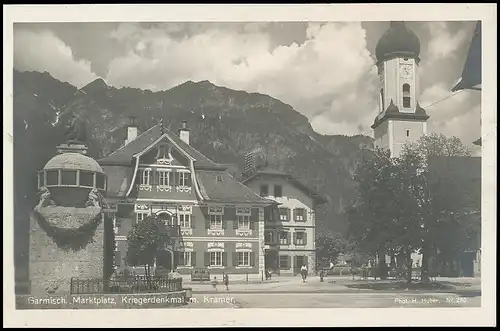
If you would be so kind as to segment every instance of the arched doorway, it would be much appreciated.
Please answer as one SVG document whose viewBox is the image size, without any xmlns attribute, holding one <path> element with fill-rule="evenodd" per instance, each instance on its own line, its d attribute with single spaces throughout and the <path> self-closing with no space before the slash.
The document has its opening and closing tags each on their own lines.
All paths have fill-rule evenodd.
<svg viewBox="0 0 500 331">
<path fill-rule="evenodd" d="M 171 271 L 175 270 L 176 266 L 175 255 L 173 248 L 174 248 L 173 241 L 171 245 L 167 245 L 164 249 L 159 251 L 156 260 L 156 274 L 160 275 L 164 273 L 166 274 Z M 166 227 L 165 231 L 168 231 L 168 228 L 175 225 L 176 219 L 174 215 L 168 211 L 163 210 L 156 213 L 157 218 L 161 221 L 163 221 Z"/>
</svg>

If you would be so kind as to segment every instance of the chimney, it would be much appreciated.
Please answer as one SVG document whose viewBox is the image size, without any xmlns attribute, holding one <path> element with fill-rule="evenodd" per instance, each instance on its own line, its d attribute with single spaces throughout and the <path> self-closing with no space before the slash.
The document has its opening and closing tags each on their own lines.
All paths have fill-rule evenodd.
<svg viewBox="0 0 500 331">
<path fill-rule="evenodd" d="M 189 145 L 190 131 L 187 127 L 187 121 L 185 120 L 183 120 L 181 126 L 181 127 L 179 130 L 179 136 L 182 141 Z"/>
<path fill-rule="evenodd" d="M 132 141 L 137 138 L 138 134 L 138 128 L 135 122 L 136 117 L 132 116 L 130 118 L 130 123 L 126 126 L 127 130 L 127 137 L 125 141 L 125 145 L 126 145 Z"/>
</svg>

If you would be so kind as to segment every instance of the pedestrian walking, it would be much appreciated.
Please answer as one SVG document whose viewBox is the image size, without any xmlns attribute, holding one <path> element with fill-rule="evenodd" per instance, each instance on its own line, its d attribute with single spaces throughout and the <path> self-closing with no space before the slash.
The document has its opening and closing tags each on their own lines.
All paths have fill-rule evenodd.
<svg viewBox="0 0 500 331">
<path fill-rule="evenodd" d="M 218 282 L 217 281 L 216 276 L 214 276 L 212 283 L 213 288 L 217 291 L 218 291 L 217 286 Z"/>
<path fill-rule="evenodd" d="M 229 276 L 226 272 L 224 275 L 224 279 L 223 279 L 225 287 L 226 287 L 226 291 L 229 291 Z"/>
<path fill-rule="evenodd" d="M 303 265 L 300 270 L 301 270 L 301 273 L 303 282 L 305 282 L 305 281 L 307 277 L 307 267 L 304 265 Z"/>
</svg>

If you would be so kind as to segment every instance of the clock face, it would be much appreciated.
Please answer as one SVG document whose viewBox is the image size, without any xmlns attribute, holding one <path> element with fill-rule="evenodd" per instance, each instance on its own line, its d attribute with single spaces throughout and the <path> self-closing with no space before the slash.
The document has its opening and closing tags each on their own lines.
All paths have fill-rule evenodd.
<svg viewBox="0 0 500 331">
<path fill-rule="evenodd" d="M 401 76 L 404 78 L 411 78 L 413 73 L 413 69 L 412 65 L 405 64 L 400 66 Z"/>
</svg>

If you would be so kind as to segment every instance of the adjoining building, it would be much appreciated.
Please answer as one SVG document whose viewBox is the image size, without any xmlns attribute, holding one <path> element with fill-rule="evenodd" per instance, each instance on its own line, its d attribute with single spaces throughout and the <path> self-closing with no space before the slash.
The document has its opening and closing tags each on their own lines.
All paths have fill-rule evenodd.
<svg viewBox="0 0 500 331">
<path fill-rule="evenodd" d="M 281 275 L 298 274 L 302 265 L 306 265 L 311 273 L 316 267 L 316 249 L 315 245 L 316 229 L 316 206 L 327 202 L 325 197 L 316 192 L 299 180 L 288 174 L 267 168 L 257 170 L 247 171 L 243 183 L 253 190 L 259 193 L 261 197 L 274 200 L 279 204 L 277 208 L 267 208 L 265 222 L 265 267 L 279 273 Z"/>
<path fill-rule="evenodd" d="M 132 122 L 127 128 L 127 138 L 124 146 L 98 161 L 108 178 L 107 185 L 107 201 L 112 207 L 109 211 L 114 221 L 114 230 L 116 242 L 115 260 L 116 268 L 122 270 L 127 268 L 140 273 L 143 268 L 127 266 L 126 260 L 127 244 L 127 235 L 131 230 L 134 223 L 139 222 L 149 215 L 154 214 L 164 219 L 174 243 L 156 260 L 156 266 L 161 266 L 169 270 L 175 269 L 182 274 L 189 274 L 195 269 L 208 269 L 212 275 L 224 272 L 234 274 L 261 274 L 264 269 L 264 209 L 275 204 L 274 201 L 263 198 L 232 177 L 225 166 L 214 162 L 192 147 L 189 140 L 191 134 L 184 121 L 177 135 L 159 123 L 138 136 L 138 127 Z"/>
</svg>

